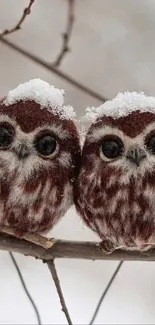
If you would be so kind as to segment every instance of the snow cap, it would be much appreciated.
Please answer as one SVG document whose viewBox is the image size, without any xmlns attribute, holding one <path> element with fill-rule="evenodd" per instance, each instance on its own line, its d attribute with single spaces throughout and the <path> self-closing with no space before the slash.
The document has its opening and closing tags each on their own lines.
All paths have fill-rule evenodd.
<svg viewBox="0 0 155 325">
<path fill-rule="evenodd" d="M 89 107 L 86 109 L 86 113 L 84 117 L 85 120 L 89 120 L 93 122 L 98 118 L 104 116 L 112 117 L 114 119 L 118 119 L 118 118 L 127 116 L 133 112 L 136 111 L 140 111 L 140 113 L 147 112 L 154 113 L 155 115 L 155 97 L 146 95 L 142 92 L 139 92 L 141 93 L 125 91 L 127 92 L 122 93 L 118 93 L 118 94 L 114 99 L 106 101 L 105 103 L 98 107 L 97 108 L 93 107 Z"/>
<path fill-rule="evenodd" d="M 74 110 L 73 107 L 69 106 L 63 106 L 64 102 L 64 90 L 62 90 L 58 89 L 46 82 L 38 78 L 39 79 L 33 79 L 18 86 L 14 89 L 9 91 L 8 95 L 7 96 L 4 101 L 4 104 L 7 106 L 14 104 L 22 100 L 23 101 L 34 101 L 39 104 L 41 109 L 46 108 L 54 114 L 58 114 L 63 119 L 67 119 L 67 120 L 75 118 L 76 115 Z"/>
</svg>

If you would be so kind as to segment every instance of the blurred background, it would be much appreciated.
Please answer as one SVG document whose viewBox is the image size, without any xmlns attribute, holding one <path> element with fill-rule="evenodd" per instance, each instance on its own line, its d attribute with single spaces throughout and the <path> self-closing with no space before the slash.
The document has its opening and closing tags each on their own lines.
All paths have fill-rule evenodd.
<svg viewBox="0 0 155 325">
<path fill-rule="evenodd" d="M 148 94 L 155 95 L 155 0 L 75 0 L 75 20 L 69 45 L 70 51 L 64 57 L 59 67 L 53 69 L 53 65 L 62 45 L 62 34 L 65 30 L 68 12 L 68 0 L 37 0 L 33 3 L 31 14 L 26 17 L 21 30 L 15 32 L 0 40 L 0 96 L 3 97 L 9 90 L 30 79 L 38 77 L 45 80 L 59 88 L 64 88 L 66 91 L 65 102 L 74 106 L 79 117 L 87 106 L 100 105 L 104 99 L 109 99 L 115 96 L 118 92 L 128 90 L 143 91 Z M 151 262 L 124 262 L 104 299 L 94 324 L 155 324 L 155 264 Z M 91 318 L 97 303 L 118 265 L 117 261 L 92 261 L 63 259 L 55 261 L 65 298 L 69 309 L 73 324 L 89 324 Z M 66 320 L 61 308 L 57 294 L 48 269 L 41 261 L 20 255 L 14 254 L 28 288 L 39 310 L 42 324 L 66 324 Z M 15 268 L 8 253 L 0 251 L 0 324 L 37 324 L 35 312 L 26 296 Z M 85 227 L 73 208 L 71 208 L 65 217 L 54 229 L 50 235 L 57 238 L 75 240 L 98 240 L 97 236 Z M 28 6 L 30 0 L 0 0 L 0 30 L 9 29 L 16 24 L 22 14 L 24 8 Z"/>
</svg>

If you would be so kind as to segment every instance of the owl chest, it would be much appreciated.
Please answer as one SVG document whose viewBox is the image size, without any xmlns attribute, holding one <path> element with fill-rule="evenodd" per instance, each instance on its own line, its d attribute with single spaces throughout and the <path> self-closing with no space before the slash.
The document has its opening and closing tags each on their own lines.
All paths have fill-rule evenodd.
<svg viewBox="0 0 155 325">
<path fill-rule="evenodd" d="M 38 221 L 41 217 L 43 212 L 42 206 L 46 203 L 47 185 L 43 188 L 42 189 L 38 182 L 38 186 L 36 188 L 32 188 L 31 191 L 26 191 L 25 187 L 25 183 L 22 179 L 21 177 L 15 177 L 11 182 L 7 181 L 6 180 L 5 184 L 3 180 L 0 181 L 0 218 L 4 220 L 8 219 L 11 214 L 12 221 L 13 219 L 13 215 L 19 219 L 23 218 L 28 219 L 35 215 L 36 216 L 37 214 Z"/>
<path fill-rule="evenodd" d="M 131 184 L 122 187 L 116 188 L 112 195 L 110 195 L 110 189 L 106 189 L 103 193 L 102 201 L 102 205 L 106 215 L 118 219 L 120 216 L 123 221 L 127 220 L 129 215 L 130 220 L 137 221 L 138 220 L 145 219 L 149 218 L 150 220 L 154 220 L 155 212 L 155 192 L 149 185 L 143 188 L 141 182 L 133 185 Z M 104 196 L 104 201 L 103 199 Z"/>
<path fill-rule="evenodd" d="M 85 211 L 85 219 L 87 223 L 91 223 L 91 227 L 102 237 L 115 237 L 116 241 L 119 241 L 120 238 L 124 238 L 125 241 L 127 236 L 130 242 L 130 238 L 141 238 L 145 240 L 150 237 L 155 230 L 155 191 L 148 185 L 143 188 L 142 183 L 135 182 L 134 185 L 130 183 L 125 186 L 121 186 L 113 183 L 112 186 L 106 186 L 95 193 L 95 187 L 92 195 L 89 190 L 89 195 L 87 195 L 87 207 Z"/>
<path fill-rule="evenodd" d="M 43 232 L 49 230 L 56 222 L 66 211 L 71 204 L 72 196 L 71 197 L 72 189 L 70 184 L 69 184 L 60 188 L 52 183 L 52 180 L 48 179 L 31 182 L 26 186 L 21 178 L 16 177 L 16 178 L 8 188 L 5 192 L 1 182 L 0 185 L 0 220 L 1 224 L 12 226 L 16 228 L 21 228 L 25 231 L 32 231 Z"/>
<path fill-rule="evenodd" d="M 116 178 L 114 182 L 107 182 L 101 186 L 101 184 L 97 185 L 96 184 L 88 187 L 87 190 L 81 198 L 81 202 L 86 202 L 85 206 L 89 206 L 90 209 L 94 211 L 95 214 L 103 214 L 108 216 L 112 216 L 117 214 L 122 217 L 133 214 L 135 216 L 140 214 L 142 215 L 151 213 L 154 214 L 155 212 L 155 192 L 151 185 L 147 184 L 143 185 L 142 180 L 134 181 L 135 182 L 130 182 L 124 185 L 119 183 Z"/>
</svg>

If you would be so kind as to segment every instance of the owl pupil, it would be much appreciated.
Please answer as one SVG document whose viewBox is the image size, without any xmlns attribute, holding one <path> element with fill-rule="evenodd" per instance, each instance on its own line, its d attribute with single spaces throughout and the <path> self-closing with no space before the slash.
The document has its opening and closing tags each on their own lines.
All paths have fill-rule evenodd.
<svg viewBox="0 0 155 325">
<path fill-rule="evenodd" d="M 35 147 L 40 154 L 47 156 L 53 154 L 56 149 L 57 144 L 55 139 L 51 136 L 47 135 L 48 136 L 43 136 L 38 139 L 37 140 L 35 144 Z"/>
<path fill-rule="evenodd" d="M 12 133 L 11 132 L 8 128 L 2 127 L 0 127 L 0 148 L 6 148 L 12 143 L 13 139 Z"/>
<path fill-rule="evenodd" d="M 147 143 L 147 147 L 149 150 L 150 152 L 151 150 L 151 153 L 155 154 L 155 136 L 151 136 Z"/>
<path fill-rule="evenodd" d="M 104 155 L 108 158 L 112 158 L 110 159 L 116 158 L 121 154 L 122 150 L 121 146 L 120 145 L 120 144 L 115 141 L 111 140 L 109 140 L 105 141 L 102 145 L 102 151 Z"/>
</svg>

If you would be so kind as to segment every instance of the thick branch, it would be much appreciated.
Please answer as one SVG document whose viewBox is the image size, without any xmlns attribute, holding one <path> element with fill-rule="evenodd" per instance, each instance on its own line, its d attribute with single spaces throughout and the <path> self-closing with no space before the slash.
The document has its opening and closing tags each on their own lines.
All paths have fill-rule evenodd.
<svg viewBox="0 0 155 325">
<path fill-rule="evenodd" d="M 58 67 L 61 63 L 62 60 L 66 53 L 70 50 L 69 47 L 69 43 L 73 27 L 74 19 L 74 0 L 68 0 L 68 15 L 66 31 L 62 34 L 63 39 L 62 42 L 62 46 L 60 52 L 57 57 L 54 63 L 53 64 L 54 67 Z"/>
<path fill-rule="evenodd" d="M 59 279 L 56 268 L 54 262 L 54 260 L 50 260 L 52 261 L 47 261 L 48 266 L 52 276 L 57 292 L 59 296 L 60 302 L 62 307 L 62 311 L 63 311 L 66 317 L 68 324 L 71 325 L 73 324 L 70 317 L 67 306 L 66 305 L 63 293 L 61 287 Z"/>
<path fill-rule="evenodd" d="M 6 29 L 0 33 L 0 37 L 3 37 L 14 32 L 19 30 L 20 28 L 21 30 L 21 26 L 25 19 L 26 19 L 27 15 L 29 15 L 31 12 L 31 8 L 35 0 L 30 0 L 29 3 L 28 7 L 24 9 L 24 10 L 20 19 L 11 29 Z"/>
<path fill-rule="evenodd" d="M 26 241 L 7 235 L 1 234 L 0 237 L 0 249 L 6 251 L 10 251 L 15 252 L 45 260 L 50 260 L 56 258 L 74 258 L 78 259 L 99 260 L 126 260 L 135 261 L 133 260 L 142 261 L 155 261 L 155 248 L 148 252 L 143 253 L 139 252 L 128 252 L 121 250 L 116 250 L 111 254 L 107 255 L 102 252 L 98 246 L 98 243 L 92 242 L 81 242 L 67 241 L 57 240 L 53 246 L 49 249 L 45 249 L 42 247 Z"/>
</svg>

